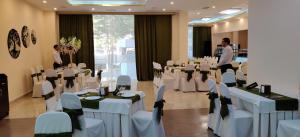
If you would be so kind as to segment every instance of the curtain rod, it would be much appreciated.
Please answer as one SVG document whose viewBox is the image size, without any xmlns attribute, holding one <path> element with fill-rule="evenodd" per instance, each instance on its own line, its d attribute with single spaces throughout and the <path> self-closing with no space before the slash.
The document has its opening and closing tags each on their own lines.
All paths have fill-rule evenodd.
<svg viewBox="0 0 300 137">
<path fill-rule="evenodd" d="M 84 12 L 68 11 L 59 11 L 61 12 L 57 12 L 55 13 L 59 15 L 62 14 L 95 14 L 110 15 L 174 15 L 179 13 L 176 12 L 129 12 L 131 13 L 127 12 Z"/>
</svg>

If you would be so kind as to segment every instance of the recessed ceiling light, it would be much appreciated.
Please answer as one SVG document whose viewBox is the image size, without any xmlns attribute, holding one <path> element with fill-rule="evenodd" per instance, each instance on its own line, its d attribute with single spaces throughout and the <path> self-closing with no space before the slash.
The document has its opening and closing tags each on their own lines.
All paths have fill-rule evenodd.
<svg viewBox="0 0 300 137">
<path fill-rule="evenodd" d="M 203 18 L 200 20 L 204 21 L 208 21 L 212 18 L 208 17 L 204 17 L 206 18 Z"/>
<path fill-rule="evenodd" d="M 41 1 L 45 4 L 48 2 L 45 0 Z"/>
<path fill-rule="evenodd" d="M 226 9 L 228 10 L 224 10 L 218 13 L 223 14 L 227 14 L 225 15 L 233 14 L 237 13 L 241 11 L 240 9 Z"/>
<path fill-rule="evenodd" d="M 162 11 L 166 11 L 165 7 L 163 10 L 162 8 Z"/>
<path fill-rule="evenodd" d="M 215 7 L 217 6 L 212 6 L 213 9 L 217 8 Z"/>
<path fill-rule="evenodd" d="M 94 9 L 96 8 L 91 8 L 92 11 L 96 10 Z"/>
<path fill-rule="evenodd" d="M 172 5 L 174 5 L 174 2 L 172 1 L 169 3 Z"/>
<path fill-rule="evenodd" d="M 128 11 L 132 11 L 131 7 L 130 9 L 129 7 Z"/>
<path fill-rule="evenodd" d="M 58 9 L 56 8 L 52 8 L 56 11 Z"/>
<path fill-rule="evenodd" d="M 198 12 L 195 14 L 199 15 L 202 13 Z"/>
</svg>

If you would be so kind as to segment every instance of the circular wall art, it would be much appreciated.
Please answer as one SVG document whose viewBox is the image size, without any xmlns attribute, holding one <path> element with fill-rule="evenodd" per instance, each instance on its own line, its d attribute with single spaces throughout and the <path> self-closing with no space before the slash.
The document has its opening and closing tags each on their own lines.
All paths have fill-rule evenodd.
<svg viewBox="0 0 300 137">
<path fill-rule="evenodd" d="M 21 34 L 23 46 L 26 48 L 30 46 L 30 36 L 29 31 L 27 26 L 23 26 L 22 30 L 22 34 Z"/>
<path fill-rule="evenodd" d="M 20 37 L 18 33 L 15 29 L 11 29 L 8 34 L 7 45 L 8 43 L 8 49 L 11 56 L 16 59 L 17 58 L 19 57 L 21 48 L 21 44 Z"/>
<path fill-rule="evenodd" d="M 35 45 L 37 42 L 36 32 L 33 30 L 32 29 L 31 35 L 31 39 L 33 44 Z"/>
</svg>

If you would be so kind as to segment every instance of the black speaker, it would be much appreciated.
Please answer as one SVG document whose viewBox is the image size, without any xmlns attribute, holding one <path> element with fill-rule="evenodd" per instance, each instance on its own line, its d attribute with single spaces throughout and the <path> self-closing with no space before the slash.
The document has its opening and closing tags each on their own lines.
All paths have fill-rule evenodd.
<svg viewBox="0 0 300 137">
<path fill-rule="evenodd" d="M 9 113 L 9 105 L 8 90 L 8 85 L 7 76 L 4 74 L 0 74 L 0 119 L 2 119 L 8 115 Z"/>
</svg>

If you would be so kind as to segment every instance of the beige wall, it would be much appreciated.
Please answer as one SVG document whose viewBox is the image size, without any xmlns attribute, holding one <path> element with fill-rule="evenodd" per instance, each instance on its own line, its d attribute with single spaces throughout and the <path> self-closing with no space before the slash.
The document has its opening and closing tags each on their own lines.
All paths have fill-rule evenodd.
<svg viewBox="0 0 300 137">
<path fill-rule="evenodd" d="M 52 46 L 56 41 L 55 16 L 55 12 L 44 12 L 38 9 L 27 3 L 23 0 L 1 0 L 0 9 L 0 19 L 1 17 L 0 26 L 0 62 L 1 66 L 0 69 L 0 73 L 4 73 L 8 75 L 9 92 L 9 96 L 10 102 L 24 95 L 32 90 L 32 81 L 30 75 L 30 68 L 39 65 L 43 65 L 49 68 L 52 61 L 51 56 L 52 50 Z M 8 51 L 7 42 L 7 37 L 9 30 L 13 28 L 17 30 L 20 36 L 21 29 L 24 25 L 28 26 L 30 30 L 33 29 L 36 31 L 37 37 L 37 44 L 35 45 L 31 44 L 29 48 L 24 48 L 22 44 L 21 53 L 18 59 L 13 59 L 10 55 Z"/>
<path fill-rule="evenodd" d="M 188 59 L 188 21 L 189 23 L 188 13 L 184 11 L 180 11 L 180 12 L 172 17 L 172 60 L 176 61 L 178 60 L 183 61 L 187 61 Z"/>
<path fill-rule="evenodd" d="M 300 22 L 299 11 L 300 0 L 294 0 L 285 1 L 281 0 L 250 0 L 249 3 L 249 24 L 249 60 L 248 75 L 249 81 L 256 81 L 259 83 L 264 83 L 271 84 L 273 91 L 295 97 L 299 97 L 300 77 L 300 65 L 299 61 L 300 57 L 299 50 L 300 52 L 299 39 L 300 34 L 299 27 Z"/>
<path fill-rule="evenodd" d="M 237 31 L 246 30 L 248 30 L 248 17 L 244 15 L 243 17 L 238 17 L 222 22 L 217 23 L 212 26 L 212 52 L 214 51 L 217 45 L 221 43 L 222 38 L 227 37 L 228 37 L 231 39 L 232 43 L 239 43 L 239 35 Z"/>
</svg>

